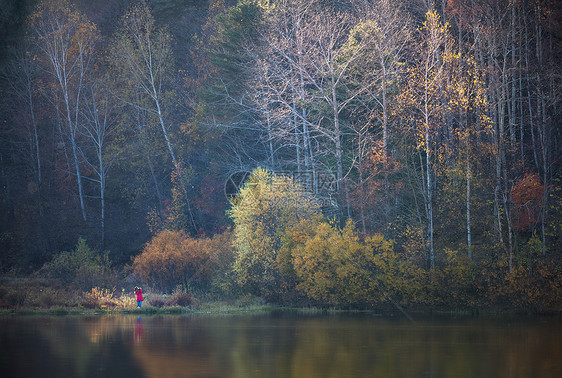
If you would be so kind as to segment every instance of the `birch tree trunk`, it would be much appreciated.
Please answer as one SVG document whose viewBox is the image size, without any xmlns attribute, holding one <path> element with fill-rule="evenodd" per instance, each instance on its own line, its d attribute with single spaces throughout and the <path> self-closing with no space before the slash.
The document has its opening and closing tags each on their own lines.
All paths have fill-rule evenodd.
<svg viewBox="0 0 562 378">
<path fill-rule="evenodd" d="M 81 169 L 79 158 L 77 134 L 80 126 L 79 121 L 81 92 L 93 53 L 94 45 L 98 39 L 98 35 L 95 25 L 81 14 L 75 11 L 65 1 L 41 3 L 37 10 L 31 17 L 31 25 L 36 37 L 37 45 L 46 58 L 48 64 L 44 67 L 55 78 L 63 103 L 56 107 L 62 113 L 66 129 L 65 133 L 72 150 L 74 170 L 78 188 L 78 193 L 82 217 L 85 222 L 87 218 L 83 190 Z"/>
<path fill-rule="evenodd" d="M 152 101 L 152 106 L 147 108 L 141 104 L 129 101 L 129 105 L 142 108 L 156 117 L 169 154 L 173 164 L 173 168 L 179 175 L 179 183 L 184 194 L 190 222 L 194 232 L 197 227 L 188 195 L 188 190 L 180 161 L 177 159 L 170 132 L 170 126 L 166 119 L 163 101 L 164 83 L 170 80 L 171 48 L 170 41 L 171 37 L 166 30 L 156 28 L 154 20 L 146 3 L 142 3 L 133 8 L 122 20 L 121 30 L 117 33 L 112 51 L 114 58 L 114 64 L 124 67 L 127 74 L 133 78 L 133 84 L 143 91 L 146 96 Z"/>
</svg>

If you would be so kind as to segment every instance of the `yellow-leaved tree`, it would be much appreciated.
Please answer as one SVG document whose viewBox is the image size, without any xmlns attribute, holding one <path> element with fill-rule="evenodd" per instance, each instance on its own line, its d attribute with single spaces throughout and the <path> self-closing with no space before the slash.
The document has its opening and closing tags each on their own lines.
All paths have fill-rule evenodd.
<svg viewBox="0 0 562 378">
<path fill-rule="evenodd" d="M 385 239 L 380 233 L 361 240 L 351 220 L 342 228 L 327 222 L 320 223 L 313 230 L 308 227 L 292 229 L 292 238 L 295 242 L 292 253 L 294 270 L 299 282 L 297 288 L 311 299 L 320 303 L 338 306 L 358 306 L 362 307 L 384 303 L 391 304 L 404 303 L 421 298 L 423 279 L 423 271 L 410 262 L 399 259 L 394 250 L 394 241 Z"/>
<path fill-rule="evenodd" d="M 278 253 L 282 246 L 286 230 L 302 220 L 311 219 L 319 215 L 320 207 L 316 199 L 300 184 L 291 178 L 273 173 L 261 168 L 257 168 L 252 173 L 238 195 L 234 199 L 232 207 L 229 212 L 235 224 L 234 233 L 235 259 L 233 268 L 239 284 L 248 289 L 252 294 L 261 296 L 271 301 L 279 301 L 283 299 L 282 292 L 291 293 L 291 277 L 283 267 L 282 259 L 278 259 Z"/>
</svg>

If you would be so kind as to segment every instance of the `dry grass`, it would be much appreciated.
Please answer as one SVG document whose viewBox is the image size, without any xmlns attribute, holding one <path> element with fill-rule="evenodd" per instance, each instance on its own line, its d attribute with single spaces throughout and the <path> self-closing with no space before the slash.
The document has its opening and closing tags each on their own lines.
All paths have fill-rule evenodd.
<svg viewBox="0 0 562 378">
<path fill-rule="evenodd" d="M 134 299 L 130 296 L 125 294 L 125 290 L 123 288 L 118 296 L 115 293 L 115 288 L 111 289 L 106 289 L 95 287 L 91 291 L 84 294 L 81 304 L 83 307 L 91 309 L 97 308 L 102 309 L 128 309 L 133 307 L 135 303 Z"/>
</svg>

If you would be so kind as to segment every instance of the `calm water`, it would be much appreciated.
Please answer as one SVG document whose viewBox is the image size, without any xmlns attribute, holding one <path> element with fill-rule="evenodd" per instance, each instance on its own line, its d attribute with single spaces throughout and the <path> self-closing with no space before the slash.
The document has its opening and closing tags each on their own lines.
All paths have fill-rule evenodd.
<svg viewBox="0 0 562 378">
<path fill-rule="evenodd" d="M 558 319 L 537 320 L 431 319 L 411 323 L 404 319 L 367 316 L 308 316 L 283 313 L 274 315 L 230 316 L 172 316 L 40 317 L 0 318 L 0 376 L 5 377 L 227 377 L 237 378 L 264 377 L 326 378 L 338 377 L 562 377 L 562 322 Z"/>
</svg>

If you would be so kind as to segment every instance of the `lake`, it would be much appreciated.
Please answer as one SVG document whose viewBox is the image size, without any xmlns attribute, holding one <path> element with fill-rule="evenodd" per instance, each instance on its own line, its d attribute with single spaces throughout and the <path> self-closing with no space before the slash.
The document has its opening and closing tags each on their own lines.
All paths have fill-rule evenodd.
<svg viewBox="0 0 562 378">
<path fill-rule="evenodd" d="M 4 377 L 221 377 L 229 378 L 274 377 L 314 378 L 353 377 L 562 377 L 562 321 L 557 318 L 536 319 L 444 318 L 415 319 L 413 323 L 402 317 L 384 317 L 368 315 L 308 315 L 283 312 L 265 315 L 247 315 L 137 316 L 129 315 L 82 317 L 77 316 L 49 317 L 0 317 L 0 374 Z"/>
</svg>

